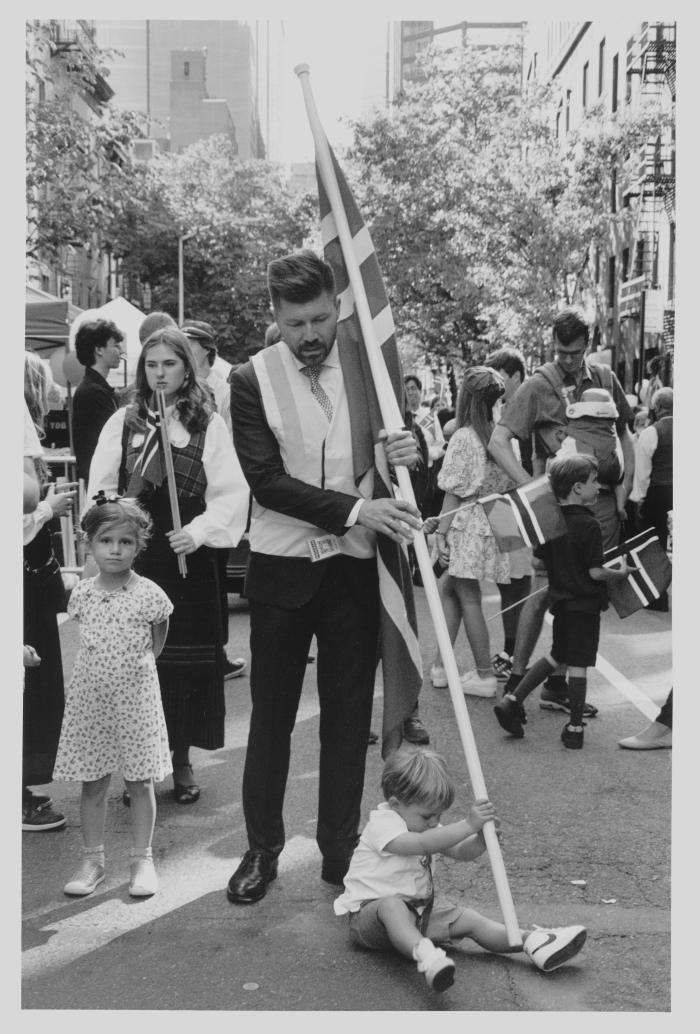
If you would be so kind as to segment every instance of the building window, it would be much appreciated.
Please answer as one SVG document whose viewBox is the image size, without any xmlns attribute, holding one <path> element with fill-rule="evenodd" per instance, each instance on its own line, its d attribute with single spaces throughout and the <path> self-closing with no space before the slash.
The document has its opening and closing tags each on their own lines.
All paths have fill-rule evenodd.
<svg viewBox="0 0 700 1034">
<path fill-rule="evenodd" d="M 585 111 L 588 103 L 588 83 L 589 63 L 587 62 L 583 65 L 582 80 L 582 107 Z"/>
<path fill-rule="evenodd" d="M 571 96 L 571 90 L 567 90 L 566 93 L 565 123 L 565 130 L 568 134 L 570 127 L 570 118 Z"/>
<path fill-rule="evenodd" d="M 184 78 L 188 78 L 190 74 L 190 62 L 185 60 L 184 65 Z"/>
<path fill-rule="evenodd" d="M 611 184 L 610 207 L 611 213 L 615 214 L 617 211 L 617 170 L 613 169 L 611 175 Z"/>
<path fill-rule="evenodd" d="M 618 105 L 618 77 L 619 55 L 617 54 L 613 56 L 612 67 L 612 91 L 611 108 L 612 112 L 616 112 Z"/>
<path fill-rule="evenodd" d="M 600 248 L 596 248 L 595 255 L 594 265 L 595 275 L 595 283 L 598 284 L 600 283 Z"/>
<path fill-rule="evenodd" d="M 636 241 L 635 264 L 634 273 L 636 278 L 644 275 L 645 255 L 645 240 L 643 236 L 640 236 Z"/>
<path fill-rule="evenodd" d="M 605 50 L 605 39 L 601 39 L 599 46 L 598 82 L 598 96 L 602 95 L 604 87 Z"/>
<path fill-rule="evenodd" d="M 50 288 L 50 280 L 49 276 L 42 274 L 41 278 L 42 290 L 49 294 Z"/>
<path fill-rule="evenodd" d="M 622 252 L 622 258 L 621 279 L 623 282 L 629 280 L 629 267 L 630 251 L 628 247 L 625 247 Z"/>
<path fill-rule="evenodd" d="M 607 304 L 610 309 L 615 309 L 616 280 L 615 257 L 613 254 L 608 260 L 608 291 Z"/>
</svg>

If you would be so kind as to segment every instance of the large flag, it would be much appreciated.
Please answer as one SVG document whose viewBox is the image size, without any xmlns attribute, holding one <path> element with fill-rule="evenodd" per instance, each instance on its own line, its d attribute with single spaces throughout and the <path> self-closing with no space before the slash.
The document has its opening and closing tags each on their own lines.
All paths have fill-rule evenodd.
<svg viewBox="0 0 700 1034">
<path fill-rule="evenodd" d="M 546 474 L 503 494 L 493 494 L 477 500 L 483 507 L 499 548 L 503 552 L 509 552 L 526 546 L 533 547 L 566 534 L 567 528 L 565 520 Z"/>
<path fill-rule="evenodd" d="M 359 486 L 368 475 L 373 477 L 373 498 L 394 495 L 382 445 L 378 445 L 378 434 L 383 425 L 376 392 L 358 318 L 355 311 L 355 301 L 335 221 L 317 162 L 320 217 L 325 258 L 334 271 L 340 304 L 337 332 L 338 349 L 349 405 L 355 482 Z M 401 743 L 402 723 L 414 709 L 422 683 L 422 672 L 413 589 L 406 548 L 381 534 L 376 537 L 380 601 L 380 652 L 382 663 L 384 697 L 382 755 L 386 756 Z M 400 410 L 404 411 L 404 386 L 392 315 L 372 241 L 344 177 L 331 150 L 331 158 L 373 322 Z"/>
<path fill-rule="evenodd" d="M 604 566 L 613 569 L 617 567 L 621 558 L 625 557 L 629 565 L 638 568 L 623 581 L 608 582 L 608 592 L 611 603 L 619 616 L 623 618 L 653 603 L 670 584 L 672 576 L 672 569 L 667 553 L 663 548 L 654 529 L 650 528 L 627 540 L 620 546 L 606 551 L 604 555 Z"/>
</svg>

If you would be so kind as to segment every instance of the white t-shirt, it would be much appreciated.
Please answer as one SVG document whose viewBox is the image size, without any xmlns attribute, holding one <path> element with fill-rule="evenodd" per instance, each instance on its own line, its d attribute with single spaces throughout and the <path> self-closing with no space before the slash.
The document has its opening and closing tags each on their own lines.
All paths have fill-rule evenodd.
<svg viewBox="0 0 700 1034">
<path fill-rule="evenodd" d="M 428 899 L 430 892 L 431 881 L 427 869 L 429 856 L 394 854 L 384 849 L 392 840 L 408 831 L 405 820 L 385 802 L 381 802 L 371 813 L 353 854 L 348 872 L 344 878 L 345 892 L 334 901 L 334 910 L 337 915 L 358 911 L 363 902 L 389 896 L 399 896 L 408 900 L 415 898 Z"/>
</svg>

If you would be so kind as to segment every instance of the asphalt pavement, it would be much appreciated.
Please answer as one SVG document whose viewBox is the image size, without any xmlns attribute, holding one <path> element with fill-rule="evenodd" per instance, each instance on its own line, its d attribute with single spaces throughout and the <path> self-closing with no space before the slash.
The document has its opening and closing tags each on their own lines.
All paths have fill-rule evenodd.
<svg viewBox="0 0 700 1034">
<path fill-rule="evenodd" d="M 338 891 L 320 880 L 320 856 L 314 839 L 317 789 L 318 716 L 314 663 L 309 664 L 293 744 L 285 814 L 287 840 L 276 879 L 263 901 L 249 906 L 230 905 L 224 888 L 246 846 L 240 791 L 250 707 L 248 674 L 227 683 L 227 746 L 214 753 L 192 750 L 202 800 L 189 807 L 173 802 L 170 779 L 159 785 L 154 855 L 161 886 L 154 898 L 136 901 L 128 896 L 129 812 L 121 802 L 122 780 L 114 775 L 110 789 L 106 828 L 107 879 L 90 898 L 70 899 L 61 891 L 80 855 L 79 784 L 56 782 L 49 787 L 55 804 L 69 819 L 64 831 L 22 834 L 22 1010 L 37 1010 L 197 1010 L 257 1013 L 322 1012 L 663 1013 L 671 1009 L 671 750 L 636 752 L 621 750 L 616 741 L 639 730 L 655 714 L 671 684 L 671 615 L 643 611 L 622 621 L 611 611 L 604 615 L 599 667 L 590 674 L 588 698 L 601 712 L 588 723 L 583 751 L 566 751 L 559 738 L 565 716 L 540 711 L 537 690 L 527 701 L 528 722 L 523 740 L 510 739 L 495 722 L 492 700 L 466 699 L 486 786 L 502 821 L 501 850 L 519 926 L 585 924 L 589 940 L 578 958 L 549 976 L 539 972 L 524 955 L 494 956 L 465 941 L 450 949 L 457 966 L 456 984 L 441 996 L 430 992 L 413 964 L 397 956 L 362 951 L 349 945 L 345 921 L 334 916 L 331 903 Z M 433 689 L 427 676 L 436 642 L 422 589 L 416 591 L 425 673 L 419 709 L 434 748 L 446 755 L 458 783 L 457 801 L 443 821 L 458 818 L 472 794 L 449 691 Z M 436 880 L 439 893 L 499 919 L 499 903 L 487 855 L 469 865 L 442 859 Z M 231 597 L 229 656 L 248 656 L 248 613 L 245 601 Z M 368 750 L 363 816 L 380 800 L 381 748 Z M 70 673 L 77 643 L 77 626 L 67 621 L 61 628 L 66 678 Z M 469 666 L 470 654 L 462 632 L 454 649 L 461 670 Z M 381 729 L 381 678 L 377 680 L 373 729 Z M 495 586 L 484 596 L 487 614 L 499 609 Z M 535 657 L 548 649 L 551 630 L 546 624 Z M 500 647 L 502 633 L 499 618 L 492 622 L 494 647 Z"/>
</svg>

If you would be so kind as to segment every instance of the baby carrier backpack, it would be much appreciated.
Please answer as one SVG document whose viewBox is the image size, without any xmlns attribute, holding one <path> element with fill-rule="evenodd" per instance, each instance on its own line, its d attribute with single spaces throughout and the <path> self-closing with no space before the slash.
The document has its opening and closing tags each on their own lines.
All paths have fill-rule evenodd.
<svg viewBox="0 0 700 1034">
<path fill-rule="evenodd" d="M 561 374 L 554 363 L 546 363 L 534 372 L 545 378 L 560 399 L 567 426 L 567 435 L 576 442 L 577 451 L 593 454 L 598 462 L 598 477 L 601 484 L 611 486 L 619 484 L 623 476 L 623 454 L 615 426 L 618 412 L 613 400 L 613 383 L 611 369 L 606 366 L 591 366 L 592 377 L 598 384 L 598 388 L 584 391 L 580 400 L 573 398 L 573 388 L 565 388 Z"/>
</svg>

